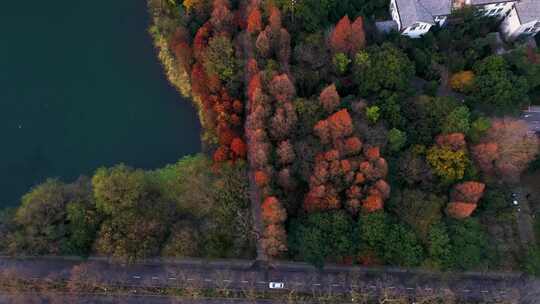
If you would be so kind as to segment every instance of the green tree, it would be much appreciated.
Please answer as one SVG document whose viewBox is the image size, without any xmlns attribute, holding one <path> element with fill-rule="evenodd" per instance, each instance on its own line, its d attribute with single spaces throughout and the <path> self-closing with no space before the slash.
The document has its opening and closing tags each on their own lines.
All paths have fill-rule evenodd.
<svg viewBox="0 0 540 304">
<path fill-rule="evenodd" d="M 386 213 L 383 211 L 372 212 L 374 213 L 362 214 L 360 215 L 358 221 L 358 230 L 359 238 L 361 242 L 361 246 L 366 246 L 376 252 L 382 252 L 384 246 L 384 242 L 386 235 L 387 225 L 388 221 Z"/>
<path fill-rule="evenodd" d="M 221 80 L 226 81 L 231 80 L 235 73 L 235 63 L 233 46 L 229 38 L 223 35 L 219 35 L 211 38 L 205 51 L 204 66 L 207 73 L 217 75 Z"/>
<path fill-rule="evenodd" d="M 474 142 L 478 142 L 480 139 L 486 132 L 491 126 L 491 123 L 489 119 L 485 117 L 481 116 L 472 122 L 468 135 L 470 139 Z"/>
<path fill-rule="evenodd" d="M 371 106 L 366 108 L 366 115 L 369 121 L 373 124 L 377 122 L 380 116 L 380 110 L 378 106 Z"/>
<path fill-rule="evenodd" d="M 336 53 L 333 58 L 333 62 L 334 66 L 339 74 L 343 74 L 346 72 L 351 61 L 346 54 L 342 53 Z"/>
<path fill-rule="evenodd" d="M 343 211 L 332 211 L 334 212 L 317 213 L 313 213 L 302 219 L 293 220 L 289 230 L 289 249 L 294 256 L 299 259 L 304 260 L 321 268 L 326 260 L 336 260 L 351 254 L 355 251 L 352 220 L 348 214 Z"/>
<path fill-rule="evenodd" d="M 66 235 L 66 226 L 65 224 L 66 212 L 65 208 L 68 201 L 68 196 L 65 189 L 65 185 L 58 180 L 48 179 L 48 180 L 34 188 L 22 197 L 22 204 L 17 210 L 15 216 L 15 222 L 19 227 L 13 237 L 13 241 L 9 248 L 13 252 L 23 252 L 29 254 L 59 254 L 61 250 L 61 245 Z"/>
<path fill-rule="evenodd" d="M 459 106 L 457 102 L 454 98 L 448 97 L 431 97 L 423 95 L 409 100 L 403 108 L 404 115 L 407 119 L 404 130 L 407 132 L 410 143 L 430 144 L 433 140 L 433 137 L 441 133 L 442 131 L 442 122 L 444 122 L 449 113 Z"/>
<path fill-rule="evenodd" d="M 419 190 L 406 189 L 395 194 L 393 199 L 397 201 L 393 203 L 392 208 L 399 218 L 410 226 L 419 235 L 421 239 L 426 240 L 431 227 L 441 221 L 442 213 L 441 211 L 445 203 L 445 199 L 437 196 L 431 193 L 427 193 Z"/>
<path fill-rule="evenodd" d="M 403 224 L 396 223 L 388 226 L 385 237 L 383 255 L 387 263 L 406 267 L 417 266 L 423 261 L 424 256 L 423 249 L 413 231 Z"/>
<path fill-rule="evenodd" d="M 90 254 L 100 223 L 100 219 L 94 204 L 90 201 L 77 201 L 68 203 L 66 208 L 67 216 L 67 230 L 68 236 L 64 246 L 63 252 L 68 254 L 85 255 Z"/>
<path fill-rule="evenodd" d="M 443 120 L 442 131 L 444 133 L 467 133 L 470 128 L 470 114 L 469 109 L 465 106 L 461 106 L 456 108 L 451 112 L 448 115 L 444 121 Z"/>
<path fill-rule="evenodd" d="M 450 239 L 445 225 L 441 223 L 440 224 L 434 225 L 431 228 L 428 235 L 428 243 L 427 250 L 429 258 L 428 265 L 436 269 L 446 269 L 451 266 L 451 260 L 450 258 L 452 249 L 450 243 Z"/>
<path fill-rule="evenodd" d="M 392 128 L 388 133 L 388 137 L 389 147 L 390 151 L 396 152 L 402 149 L 405 144 L 407 140 L 406 134 L 403 132 L 395 128 Z"/>
<path fill-rule="evenodd" d="M 368 48 L 367 52 L 361 52 L 355 56 L 355 77 L 356 83 L 359 87 L 361 95 L 367 95 L 377 93 L 384 89 L 392 91 L 403 91 L 407 89 L 410 81 L 414 75 L 414 65 L 403 52 L 389 43 L 385 43 L 380 46 L 373 46 Z"/>
<path fill-rule="evenodd" d="M 98 210 L 108 215 L 114 215 L 129 209 L 135 208 L 141 202 L 145 200 L 148 195 L 149 187 L 144 171 L 140 170 L 135 170 L 125 165 L 121 164 L 110 168 L 101 168 L 97 170 L 92 179 L 92 183 L 94 191 L 94 195 Z"/>
<path fill-rule="evenodd" d="M 527 92 L 529 87 L 526 78 L 514 74 L 509 68 L 508 63 L 500 56 L 494 55 L 486 58 L 475 65 L 474 69 L 476 76 L 473 86 L 471 104 L 481 106 L 484 110 L 500 114 L 509 113 L 517 113 L 520 109 L 528 100 Z"/>
<path fill-rule="evenodd" d="M 481 224 L 475 219 L 469 218 L 461 221 L 453 221 L 450 223 L 448 233 L 450 237 L 451 251 L 450 257 L 453 268 L 464 270 L 469 270 L 474 268 L 480 266 L 488 251 L 488 245 L 485 232 Z"/>
</svg>

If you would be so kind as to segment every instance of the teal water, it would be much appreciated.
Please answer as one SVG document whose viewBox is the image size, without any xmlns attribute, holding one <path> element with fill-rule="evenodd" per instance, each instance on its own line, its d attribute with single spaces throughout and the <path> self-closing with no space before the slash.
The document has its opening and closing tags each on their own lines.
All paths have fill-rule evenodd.
<svg viewBox="0 0 540 304">
<path fill-rule="evenodd" d="M 17 204 L 19 197 L 33 186 L 48 177 L 56 177 L 69 182 L 81 174 L 91 174 L 98 166 L 108 166 L 121 162 L 141 168 L 155 168 L 174 161 L 184 155 L 200 151 L 199 126 L 195 109 L 169 85 L 157 60 L 147 29 L 149 20 L 145 8 L 145 0 L 103 0 L 91 1 L 56 0 L 52 1 L 3 1 L 0 12 L 0 207 Z"/>
</svg>

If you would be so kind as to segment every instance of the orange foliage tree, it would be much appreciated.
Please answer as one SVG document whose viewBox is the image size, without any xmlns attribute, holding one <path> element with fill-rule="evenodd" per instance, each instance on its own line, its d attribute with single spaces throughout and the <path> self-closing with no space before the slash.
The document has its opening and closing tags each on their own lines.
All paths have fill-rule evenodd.
<svg viewBox="0 0 540 304">
<path fill-rule="evenodd" d="M 337 92 L 335 84 L 332 84 L 327 87 L 320 93 L 319 100 L 325 110 L 330 113 L 334 111 L 336 109 L 340 102 L 340 97 Z"/>
</svg>

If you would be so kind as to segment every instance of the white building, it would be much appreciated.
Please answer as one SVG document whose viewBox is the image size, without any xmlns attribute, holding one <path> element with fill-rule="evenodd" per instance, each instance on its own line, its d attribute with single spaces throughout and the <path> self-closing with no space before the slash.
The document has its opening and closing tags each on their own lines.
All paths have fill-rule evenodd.
<svg viewBox="0 0 540 304">
<path fill-rule="evenodd" d="M 540 30 L 540 0 L 522 0 L 515 4 L 508 15 L 503 21 L 501 25 L 501 32 L 507 40 L 513 40 L 519 37 L 536 35 Z"/>
<path fill-rule="evenodd" d="M 393 20 L 397 23 L 399 31 L 412 38 L 417 38 L 429 31 L 432 26 L 436 25 L 443 26 L 453 10 L 468 6 L 476 7 L 484 16 L 490 16 L 502 18 L 506 16 L 520 0 L 391 0 L 390 3 L 390 13 Z M 533 2 L 536 4 L 540 3 L 540 0 L 521 0 L 527 2 Z"/>
</svg>

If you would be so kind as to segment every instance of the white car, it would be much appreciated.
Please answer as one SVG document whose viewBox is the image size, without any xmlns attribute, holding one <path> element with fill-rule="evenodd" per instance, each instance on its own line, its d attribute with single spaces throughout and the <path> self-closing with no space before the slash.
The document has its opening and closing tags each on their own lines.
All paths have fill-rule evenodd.
<svg viewBox="0 0 540 304">
<path fill-rule="evenodd" d="M 272 289 L 283 289 L 284 287 L 284 283 L 282 282 L 270 282 L 269 284 L 269 288 Z"/>
</svg>

